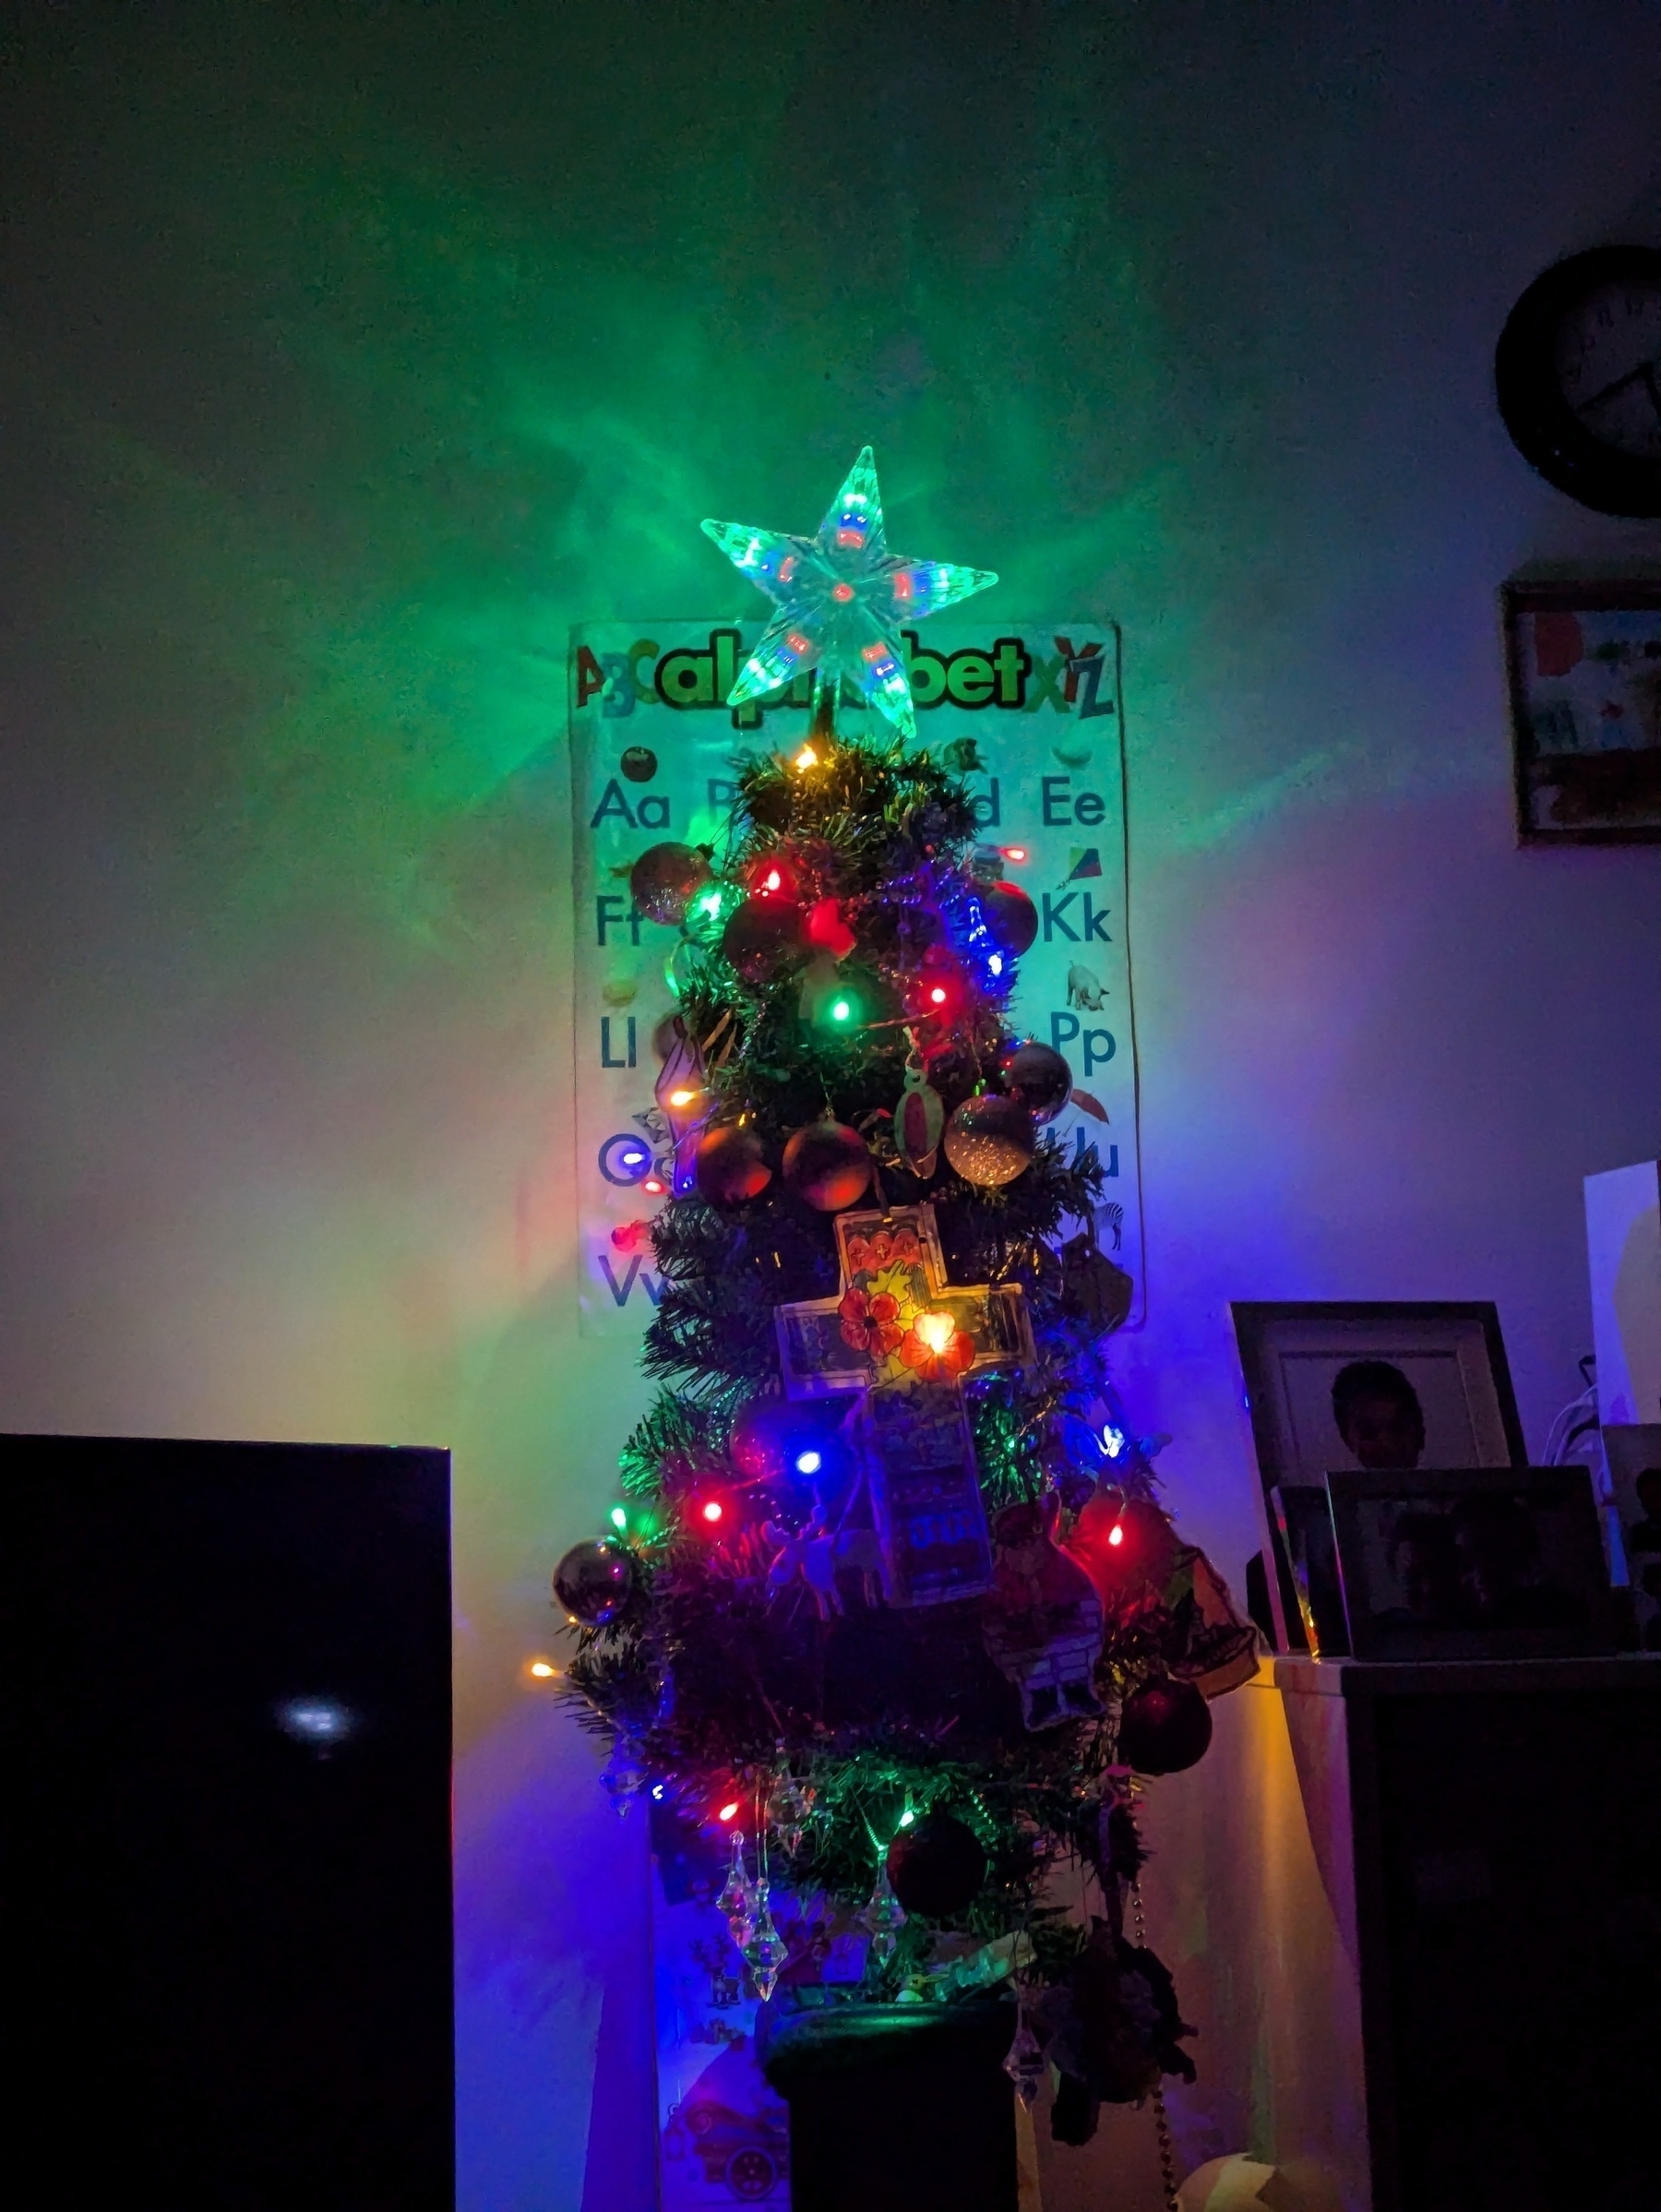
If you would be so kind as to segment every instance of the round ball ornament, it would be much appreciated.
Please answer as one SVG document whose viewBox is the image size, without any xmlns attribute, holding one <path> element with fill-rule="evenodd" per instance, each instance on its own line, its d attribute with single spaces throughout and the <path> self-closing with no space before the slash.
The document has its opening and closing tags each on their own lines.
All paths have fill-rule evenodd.
<svg viewBox="0 0 1661 2212">
<path fill-rule="evenodd" d="M 980 1840 L 965 1823 L 950 1813 L 937 1810 L 897 1835 L 886 1858 L 892 1890 L 906 1911 L 932 1919 L 949 1919 L 965 1910 L 980 1892 L 986 1876 L 987 1861 Z"/>
<path fill-rule="evenodd" d="M 752 986 L 761 984 L 781 962 L 806 946 L 806 925 L 802 909 L 793 901 L 781 897 L 751 898 L 736 908 L 725 924 L 721 939 L 722 951 L 745 981 Z"/>
<path fill-rule="evenodd" d="M 627 1554 L 605 1541 L 589 1540 L 574 1545 L 559 1561 L 553 1578 L 554 1595 L 568 1615 L 588 1628 L 603 1627 L 615 1619 L 628 1600 L 635 1585 L 635 1569 Z"/>
<path fill-rule="evenodd" d="M 759 1195 L 771 1180 L 771 1170 L 766 1161 L 761 1142 L 752 1130 L 730 1123 L 707 1131 L 699 1142 L 694 1157 L 694 1178 L 699 1193 L 712 1205 L 733 1208 Z"/>
<path fill-rule="evenodd" d="M 640 915 L 656 922 L 676 927 L 684 922 L 692 900 L 711 878 L 708 857 L 696 848 L 670 841 L 650 848 L 638 858 L 630 870 L 629 884 L 632 902 Z"/>
<path fill-rule="evenodd" d="M 1037 939 L 1039 925 L 1037 908 L 1025 891 L 1010 881 L 999 881 L 976 892 L 988 927 L 1005 951 L 1015 958 L 1026 952 Z"/>
<path fill-rule="evenodd" d="M 1047 1045 L 1031 1039 L 1007 1048 L 998 1060 L 998 1070 L 1006 1094 L 1025 1106 L 1036 1126 L 1051 1121 L 1066 1105 L 1072 1090 L 1072 1070 L 1063 1056 Z"/>
<path fill-rule="evenodd" d="M 1016 1179 L 1031 1164 L 1034 1147 L 1034 1121 L 1025 1106 L 1013 1098 L 986 1094 L 966 1100 L 951 1115 L 945 1131 L 944 1148 L 949 1164 L 966 1181 L 983 1187 L 998 1187 Z"/>
<path fill-rule="evenodd" d="M 1171 1677 L 1149 1681 L 1127 1698 L 1121 1710 L 1118 1738 L 1118 1762 L 1143 1775 L 1155 1776 L 1183 1771 L 1198 1763 L 1210 1745 L 1213 1725 L 1205 1697 L 1193 1684 Z"/>
<path fill-rule="evenodd" d="M 829 1214 L 842 1211 L 865 1195 L 869 1187 L 872 1161 L 866 1141 L 849 1126 L 827 1118 L 796 1130 L 784 1148 L 783 1166 L 785 1182 L 795 1195 L 815 1210 Z"/>
</svg>

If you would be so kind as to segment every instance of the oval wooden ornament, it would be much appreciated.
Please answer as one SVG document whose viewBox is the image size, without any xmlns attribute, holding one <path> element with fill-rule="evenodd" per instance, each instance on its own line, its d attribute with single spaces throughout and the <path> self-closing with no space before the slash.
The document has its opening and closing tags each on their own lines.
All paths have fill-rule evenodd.
<svg viewBox="0 0 1661 2212">
<path fill-rule="evenodd" d="M 894 1140 L 902 1163 L 922 1181 L 934 1176 L 945 1121 L 945 1109 L 939 1094 L 933 1089 L 920 1062 L 910 1062 L 904 1070 L 904 1086 L 894 1113 Z"/>
</svg>

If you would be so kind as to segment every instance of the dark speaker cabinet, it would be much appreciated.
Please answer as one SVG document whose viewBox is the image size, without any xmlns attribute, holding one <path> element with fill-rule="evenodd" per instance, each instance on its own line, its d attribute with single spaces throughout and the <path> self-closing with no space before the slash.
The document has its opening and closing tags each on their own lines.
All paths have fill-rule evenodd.
<svg viewBox="0 0 1661 2212">
<path fill-rule="evenodd" d="M 1488 1670 L 1515 1678 L 1510 1687 L 1463 1686 L 1430 1692 L 1400 1682 L 1350 1701 L 1351 1772 L 1363 1858 L 1357 1889 L 1363 1965 L 1362 1995 L 1377 2212 L 1654 2212 L 1661 2199 L 1661 1668 L 1616 1661 L 1600 1679 L 1577 1683 L 1572 1667 Z"/>
<path fill-rule="evenodd" d="M 454 2205 L 450 1831 L 449 1512 L 448 1456 L 440 1452 L 18 1437 L 0 1439 L 0 1588 L 5 1789 L 0 1828 L 7 2059 L 6 2159 L 32 2212 L 102 2205 L 439 2212 Z"/>
<path fill-rule="evenodd" d="M 1366 1665 L 1280 1658 L 1272 1667 L 1303 1820 L 1273 1825 L 1284 1866 L 1262 1870 L 1263 1895 L 1277 1897 L 1284 1867 L 1312 1853 L 1320 1873 L 1294 1929 L 1267 1919 L 1228 1943 L 1282 1943 L 1281 1955 L 1297 1962 L 1279 1991 L 1281 2109 L 1326 2112 L 1325 2129 L 1288 2127 L 1261 2148 L 1295 2170 L 1332 2180 L 1348 2212 L 1657 2212 L 1661 2185 L 1655 2120 L 1661 2074 L 1661 1662 L 1635 1657 L 1483 1664 Z M 1331 2122 L 1344 2098 L 1308 2092 L 1352 2069 L 1366 2108 L 1366 2145 L 1337 2140 Z M 1256 1726 L 1256 1766 L 1273 1764 L 1275 1730 Z M 1347 2058 L 1332 2026 L 1348 2020 L 1360 2046 Z M 1247 1727 L 1268 1685 L 1262 1677 L 1236 1719 Z"/>
</svg>

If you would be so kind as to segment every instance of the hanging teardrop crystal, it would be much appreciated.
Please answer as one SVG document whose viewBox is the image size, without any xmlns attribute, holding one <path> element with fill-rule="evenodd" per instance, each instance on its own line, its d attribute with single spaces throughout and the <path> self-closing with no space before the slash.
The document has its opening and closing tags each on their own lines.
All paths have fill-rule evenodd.
<svg viewBox="0 0 1661 2212">
<path fill-rule="evenodd" d="M 773 1921 L 769 1905 L 770 1884 L 762 1879 L 753 1886 L 750 1934 L 741 1947 L 759 1995 L 764 2003 L 771 1997 L 780 1971 L 789 1956 L 788 1945 Z"/>
<path fill-rule="evenodd" d="M 755 1892 L 749 1881 L 745 1859 L 745 1837 L 742 1832 L 735 1830 L 732 1839 L 732 1855 L 725 1883 L 716 1901 L 717 1907 L 726 1919 L 735 1944 L 742 1951 L 747 1942 L 753 1926 Z"/>
<path fill-rule="evenodd" d="M 646 1776 L 625 1739 L 619 1736 L 616 1740 L 611 1755 L 600 1776 L 601 1783 L 619 1817 L 625 1816 L 633 1799 L 646 1785 Z"/>
<path fill-rule="evenodd" d="M 1031 2107 L 1041 2088 L 1046 2066 L 1044 2046 L 1033 2031 L 1023 2005 L 1021 2010 L 1016 2032 L 1002 2065 L 1023 2106 Z"/>
<path fill-rule="evenodd" d="M 897 1951 L 897 1932 L 905 1923 L 908 1917 L 893 1891 L 885 1860 L 880 1860 L 871 1897 L 857 1918 L 871 1934 L 870 1954 L 878 1964 L 886 1966 Z"/>
<path fill-rule="evenodd" d="M 791 1858 L 800 1849 L 815 1792 L 786 1770 L 774 1782 L 767 1801 L 767 1815 L 782 1849 Z"/>
</svg>

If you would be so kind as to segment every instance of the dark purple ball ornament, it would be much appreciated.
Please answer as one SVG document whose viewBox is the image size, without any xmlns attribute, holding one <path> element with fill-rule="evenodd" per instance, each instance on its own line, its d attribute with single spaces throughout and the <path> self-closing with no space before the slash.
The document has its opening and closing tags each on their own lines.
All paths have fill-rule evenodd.
<svg viewBox="0 0 1661 2212">
<path fill-rule="evenodd" d="M 1206 1699 L 1192 1683 L 1169 1677 L 1146 1682 L 1125 1700 L 1120 1716 L 1117 1752 L 1118 1762 L 1142 1775 L 1156 1776 L 1181 1772 L 1198 1763 L 1210 1746 L 1213 1726 Z"/>
<path fill-rule="evenodd" d="M 990 931 L 1007 953 L 1017 958 L 1028 951 L 1036 940 L 1039 926 L 1038 911 L 1028 894 L 1018 886 L 1007 880 L 978 889 L 976 893 Z"/>
<path fill-rule="evenodd" d="M 807 924 L 803 909 L 791 899 L 773 897 L 750 897 L 735 910 L 725 925 L 721 942 L 722 951 L 745 981 L 753 986 L 761 985 L 783 961 L 807 949 Z"/>
<path fill-rule="evenodd" d="M 986 1855 L 978 1838 L 966 1824 L 950 1813 L 937 1810 L 910 1828 L 902 1829 L 888 1851 L 887 1867 L 893 1891 L 906 1911 L 931 1919 L 949 1919 L 965 1910 L 979 1893 L 986 1878 Z"/>
<path fill-rule="evenodd" d="M 1053 1119 L 1066 1105 L 1072 1090 L 1071 1068 L 1062 1055 L 1048 1046 L 1031 1039 L 1007 1048 L 998 1060 L 998 1070 L 1005 1094 L 1025 1106 L 1035 1125 L 1043 1125 Z"/>
<path fill-rule="evenodd" d="M 629 880 L 630 893 L 638 913 L 653 921 L 675 927 L 683 923 L 694 896 L 711 879 L 708 857 L 699 850 L 678 843 L 667 842 L 650 847 L 632 866 Z"/>
<path fill-rule="evenodd" d="M 631 1596 L 635 1584 L 635 1568 L 627 1555 L 605 1541 L 588 1540 L 572 1547 L 559 1561 L 553 1579 L 554 1595 L 568 1615 L 587 1628 L 604 1627 L 618 1615 Z"/>
</svg>

